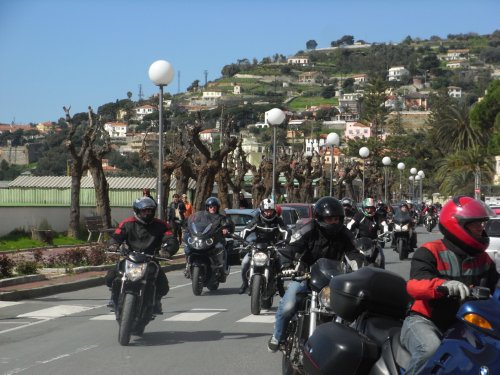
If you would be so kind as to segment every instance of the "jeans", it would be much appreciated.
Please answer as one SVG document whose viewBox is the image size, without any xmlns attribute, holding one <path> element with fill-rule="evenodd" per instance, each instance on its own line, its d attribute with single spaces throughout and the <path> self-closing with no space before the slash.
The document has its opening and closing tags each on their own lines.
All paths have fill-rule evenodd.
<svg viewBox="0 0 500 375">
<path fill-rule="evenodd" d="M 250 267 L 251 259 L 251 254 L 250 251 L 247 255 L 246 253 L 241 262 L 241 276 L 243 284 L 248 285 L 248 272 Z"/>
<path fill-rule="evenodd" d="M 442 333 L 431 320 L 419 315 L 409 315 L 403 322 L 400 339 L 404 346 L 412 355 L 409 365 L 405 372 L 405 375 L 413 375 L 418 373 L 418 372 L 435 352 L 441 343 Z"/>
<path fill-rule="evenodd" d="M 276 314 L 275 319 L 274 331 L 273 336 L 281 342 L 285 339 L 284 334 L 286 333 L 286 329 L 290 321 L 296 312 L 297 311 L 300 298 L 299 294 L 303 293 L 307 293 L 308 289 L 306 281 L 301 282 L 291 281 L 288 286 L 284 296 L 280 301 Z"/>
</svg>

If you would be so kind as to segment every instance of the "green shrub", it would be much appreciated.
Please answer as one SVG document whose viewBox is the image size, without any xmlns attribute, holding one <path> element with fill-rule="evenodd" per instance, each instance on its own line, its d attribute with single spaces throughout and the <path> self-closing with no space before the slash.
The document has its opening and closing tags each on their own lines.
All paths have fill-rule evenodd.
<svg viewBox="0 0 500 375">
<path fill-rule="evenodd" d="M 17 274 L 20 275 L 30 275 L 37 274 L 40 267 L 38 263 L 35 261 L 20 261 L 22 262 L 17 262 L 15 268 Z"/>
<path fill-rule="evenodd" d="M 12 277 L 13 275 L 14 262 L 9 258 L 5 255 L 3 255 L 0 259 L 0 278 L 5 278 Z"/>
</svg>

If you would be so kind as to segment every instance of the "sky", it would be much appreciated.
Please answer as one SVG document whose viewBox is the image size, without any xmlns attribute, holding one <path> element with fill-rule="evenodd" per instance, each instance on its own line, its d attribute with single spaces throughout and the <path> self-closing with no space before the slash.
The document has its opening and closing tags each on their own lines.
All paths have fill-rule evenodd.
<svg viewBox="0 0 500 375">
<path fill-rule="evenodd" d="M 392 0 L 151 0 L 0 0 L 0 123 L 24 124 L 55 121 L 64 116 L 63 106 L 71 107 L 71 114 L 86 112 L 89 105 L 96 111 L 100 105 L 127 98 L 127 92 L 133 92 L 132 100 L 138 100 L 140 84 L 145 99 L 159 91 L 149 79 L 148 68 L 156 60 L 168 60 L 175 70 L 174 79 L 164 90 L 171 93 L 183 92 L 197 79 L 204 85 L 206 70 L 208 82 L 220 78 L 222 67 L 243 58 L 260 60 L 278 53 L 288 57 L 305 48 L 307 40 L 315 40 L 321 49 L 345 35 L 353 35 L 356 40 L 381 43 L 400 42 L 407 36 L 426 39 L 434 35 L 444 38 L 449 34 L 475 32 L 484 36 L 500 28 L 500 0 L 422 0 L 416 1 Z"/>
</svg>

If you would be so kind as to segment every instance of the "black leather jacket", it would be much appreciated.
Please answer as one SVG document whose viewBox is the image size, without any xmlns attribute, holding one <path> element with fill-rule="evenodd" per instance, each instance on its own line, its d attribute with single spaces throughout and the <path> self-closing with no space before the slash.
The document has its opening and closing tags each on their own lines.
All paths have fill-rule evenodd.
<svg viewBox="0 0 500 375">
<path fill-rule="evenodd" d="M 291 235 L 290 230 L 286 226 L 283 221 L 281 217 L 277 216 L 270 222 L 263 220 L 259 214 L 255 219 L 254 219 L 241 231 L 240 236 L 246 239 L 254 232 L 256 236 L 255 243 L 261 243 L 274 244 L 280 240 L 285 240 L 287 243 L 290 239 Z"/>
</svg>

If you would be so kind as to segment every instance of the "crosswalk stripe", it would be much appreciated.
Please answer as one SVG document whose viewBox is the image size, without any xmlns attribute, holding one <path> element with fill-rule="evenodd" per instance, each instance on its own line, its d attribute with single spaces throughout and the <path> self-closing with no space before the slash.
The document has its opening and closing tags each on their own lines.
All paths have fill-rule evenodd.
<svg viewBox="0 0 500 375">
<path fill-rule="evenodd" d="M 262 311 L 260 315 L 250 315 L 243 318 L 237 321 L 237 323 L 258 323 L 273 324 L 275 321 L 275 313 L 271 311 L 269 312 Z"/>
<path fill-rule="evenodd" d="M 110 321 L 112 321 L 116 320 L 116 317 L 114 313 L 110 313 L 110 314 L 103 315 L 99 315 L 91 318 L 90 320 Z"/>
<path fill-rule="evenodd" d="M 93 309 L 94 307 L 85 306 L 65 305 L 59 305 L 54 307 L 38 310 L 16 316 L 19 318 L 28 318 L 41 319 L 45 320 L 46 319 L 52 319 L 74 314 L 85 311 Z"/>
<path fill-rule="evenodd" d="M 5 301 L 0 301 L 0 308 L 12 306 L 22 304 L 25 302 L 21 302 Z"/>
<path fill-rule="evenodd" d="M 184 321 L 189 322 L 200 321 L 208 318 L 215 315 L 219 314 L 219 312 L 184 312 L 186 313 L 181 313 L 173 316 L 162 321 Z"/>
</svg>

